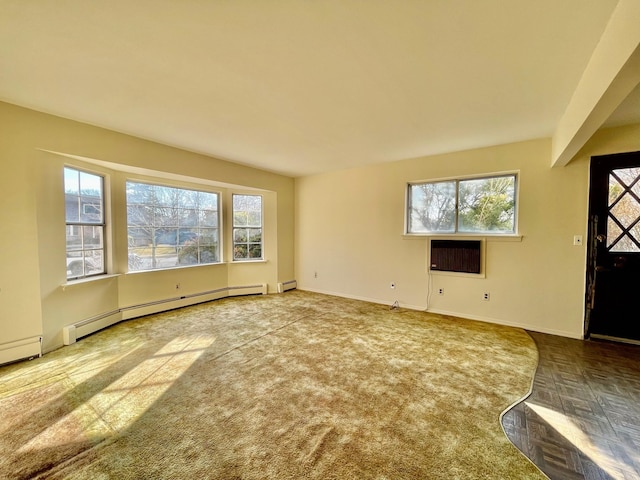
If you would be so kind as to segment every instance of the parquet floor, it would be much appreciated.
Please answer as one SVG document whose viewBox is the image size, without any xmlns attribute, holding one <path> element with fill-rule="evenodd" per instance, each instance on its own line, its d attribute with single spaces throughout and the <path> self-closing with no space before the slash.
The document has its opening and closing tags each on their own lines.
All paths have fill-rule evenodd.
<svg viewBox="0 0 640 480">
<path fill-rule="evenodd" d="M 510 440 L 552 480 L 593 479 L 621 480 L 640 479 L 640 346 L 629 345 L 599 341 L 583 341 L 530 332 L 538 347 L 540 357 L 531 395 L 515 406 L 503 416 L 503 425 Z"/>
</svg>

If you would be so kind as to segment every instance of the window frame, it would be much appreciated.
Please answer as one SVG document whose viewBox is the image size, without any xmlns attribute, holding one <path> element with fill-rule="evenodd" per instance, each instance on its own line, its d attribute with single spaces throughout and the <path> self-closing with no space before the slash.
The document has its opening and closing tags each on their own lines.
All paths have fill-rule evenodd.
<svg viewBox="0 0 640 480">
<path fill-rule="evenodd" d="M 408 182 L 405 191 L 405 202 L 404 235 L 413 237 L 432 236 L 473 237 L 520 237 L 518 224 L 519 216 L 519 209 L 520 171 L 507 171 L 476 175 L 451 177 L 427 180 Z M 459 211 L 460 182 L 479 180 L 489 180 L 507 177 L 513 177 L 514 181 L 513 187 L 514 191 L 513 198 L 513 229 L 510 231 L 502 231 L 480 230 L 476 231 L 464 230 L 460 230 Z M 421 185 L 445 183 L 447 182 L 455 184 L 454 200 L 455 204 L 453 212 L 453 230 L 416 231 L 411 231 L 412 197 L 412 187 Z"/>
<path fill-rule="evenodd" d="M 264 195 L 252 193 L 242 193 L 234 192 L 231 196 L 231 258 L 232 262 L 242 263 L 249 262 L 259 262 L 265 260 L 264 241 Z M 251 197 L 260 197 L 260 226 L 250 225 L 236 225 L 235 218 L 236 218 L 235 213 L 236 212 L 234 199 L 238 196 Z M 247 245 L 247 253 L 249 256 L 250 245 L 259 243 L 257 242 L 250 242 L 248 237 L 246 242 L 236 242 L 236 229 L 260 229 L 260 257 L 236 258 L 236 245 Z"/>
<path fill-rule="evenodd" d="M 99 173 L 73 165 L 63 165 L 63 194 L 65 205 L 65 235 L 66 281 L 74 281 L 103 275 L 107 274 L 107 225 L 106 210 L 107 180 L 105 174 Z M 89 175 L 98 178 L 100 183 L 99 208 L 100 222 L 82 221 L 80 216 L 89 214 L 84 207 L 89 205 L 96 206 L 92 203 L 82 204 L 81 174 Z M 82 248 L 74 250 L 69 250 L 68 246 L 69 228 L 73 230 L 77 228 L 82 232 L 85 228 L 100 229 L 101 245 L 99 248 L 85 248 L 84 237 L 82 233 L 79 233 Z M 101 252 L 102 260 L 101 270 L 93 273 L 87 273 L 87 260 L 86 253 L 91 251 L 96 252 Z M 69 221 L 67 209 L 67 195 L 77 196 L 78 200 L 78 221 Z M 78 187 L 78 191 L 77 195 L 67 193 L 67 171 L 71 171 L 77 174 Z M 74 274 L 73 269 L 74 261 L 69 261 L 70 258 L 75 258 L 67 256 L 71 252 L 80 252 L 82 260 L 80 264 L 82 268 L 82 273 Z"/>
<path fill-rule="evenodd" d="M 125 210 L 127 239 L 127 272 L 132 273 L 156 271 L 203 266 L 219 265 L 223 263 L 223 232 L 222 213 L 223 209 L 222 196 L 219 191 L 202 189 L 202 186 L 190 186 L 176 185 L 169 182 L 160 182 L 153 180 L 141 180 L 137 178 L 126 178 L 125 183 Z M 176 249 L 176 265 L 159 265 L 132 269 L 132 256 L 137 255 L 135 250 L 143 248 L 139 246 L 132 246 L 130 233 L 132 228 L 146 228 L 140 224 L 130 223 L 130 206 L 145 206 L 154 210 L 159 209 L 168 209 L 182 212 L 191 211 L 198 219 L 196 225 L 161 225 L 155 222 L 155 213 L 151 227 L 154 231 L 153 236 L 156 236 L 156 229 L 165 230 L 175 230 L 176 234 L 174 249 Z M 142 185 L 149 187 L 171 189 L 194 194 L 202 193 L 215 196 L 215 209 L 201 207 L 200 204 L 196 207 L 182 204 L 176 205 L 169 205 L 142 203 L 130 203 L 128 194 L 129 184 Z M 200 245 L 199 240 L 194 244 L 185 245 L 180 243 L 182 232 L 193 234 L 193 230 L 197 230 L 195 237 L 199 239 L 203 236 L 202 232 L 215 231 L 212 242 Z M 196 262 L 180 264 L 180 251 L 195 245 L 197 253 Z M 215 260 L 202 262 L 201 255 L 201 248 L 215 247 Z M 214 225 L 209 225 L 201 222 L 201 218 L 211 211 L 215 212 L 215 217 Z M 155 250 L 158 246 L 157 244 L 150 247 Z"/>
</svg>

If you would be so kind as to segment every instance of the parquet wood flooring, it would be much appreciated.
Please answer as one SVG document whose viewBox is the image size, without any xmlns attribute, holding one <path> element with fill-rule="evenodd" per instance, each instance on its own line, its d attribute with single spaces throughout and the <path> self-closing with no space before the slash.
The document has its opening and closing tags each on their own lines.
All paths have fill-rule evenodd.
<svg viewBox="0 0 640 480">
<path fill-rule="evenodd" d="M 530 396 L 503 415 L 502 423 L 508 438 L 551 479 L 574 480 L 623 480 L 640 479 L 640 346 L 598 341 L 583 341 L 550 335 L 530 332 L 539 349 L 539 362 Z"/>
</svg>

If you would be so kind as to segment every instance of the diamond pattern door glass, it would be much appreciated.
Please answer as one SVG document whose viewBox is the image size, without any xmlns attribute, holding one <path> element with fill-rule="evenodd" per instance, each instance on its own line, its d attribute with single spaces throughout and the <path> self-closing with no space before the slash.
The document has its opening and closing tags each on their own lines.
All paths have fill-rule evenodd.
<svg viewBox="0 0 640 480">
<path fill-rule="evenodd" d="M 612 171 L 609 176 L 609 194 L 607 236 L 607 248 L 613 252 L 640 252 L 640 167 L 617 169 Z"/>
</svg>

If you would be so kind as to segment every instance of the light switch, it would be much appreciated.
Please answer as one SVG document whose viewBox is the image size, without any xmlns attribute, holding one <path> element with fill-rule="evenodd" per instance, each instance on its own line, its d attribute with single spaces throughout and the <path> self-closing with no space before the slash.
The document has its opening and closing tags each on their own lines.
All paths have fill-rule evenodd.
<svg viewBox="0 0 640 480">
<path fill-rule="evenodd" d="M 574 235 L 573 240 L 573 245 L 575 246 L 579 246 L 583 245 L 583 239 L 582 235 Z"/>
</svg>

